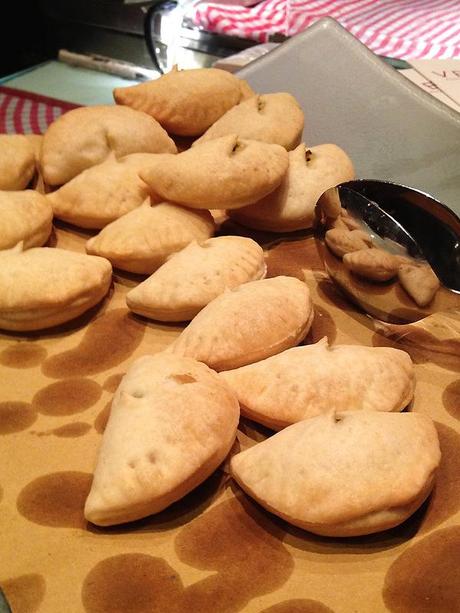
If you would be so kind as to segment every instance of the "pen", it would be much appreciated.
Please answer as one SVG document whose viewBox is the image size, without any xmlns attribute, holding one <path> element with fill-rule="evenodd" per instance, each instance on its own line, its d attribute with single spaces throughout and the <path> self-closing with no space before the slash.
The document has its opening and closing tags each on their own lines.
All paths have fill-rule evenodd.
<svg viewBox="0 0 460 613">
<path fill-rule="evenodd" d="M 154 69 L 151 69 L 128 62 L 108 57 L 95 54 L 82 54 L 74 53 L 64 49 L 60 49 L 58 53 L 58 60 L 71 65 L 99 71 L 118 76 L 126 79 L 139 81 L 153 79 L 159 77 L 160 73 Z"/>
</svg>

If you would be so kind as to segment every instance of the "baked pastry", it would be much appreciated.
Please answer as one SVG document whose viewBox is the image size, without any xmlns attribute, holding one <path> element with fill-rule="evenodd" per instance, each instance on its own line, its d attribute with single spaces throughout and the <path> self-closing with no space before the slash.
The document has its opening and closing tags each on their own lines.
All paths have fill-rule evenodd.
<svg viewBox="0 0 460 613">
<path fill-rule="evenodd" d="M 203 364 L 191 359 L 159 353 L 155 355 L 141 357 L 133 363 L 119 385 L 113 399 L 110 415 L 100 448 L 91 488 L 84 510 L 86 519 L 97 525 L 113 525 L 135 520 L 158 512 L 182 497 L 206 479 L 226 457 L 235 439 L 239 416 L 238 401 L 226 384 L 211 370 Z"/>
<path fill-rule="evenodd" d="M 431 302 L 440 286 L 439 280 L 429 265 L 421 263 L 419 264 L 414 261 L 401 264 L 398 269 L 398 279 L 401 285 L 411 298 L 415 301 L 418 306 L 422 308 L 426 306 Z"/>
<path fill-rule="evenodd" d="M 289 166 L 288 171 L 278 188 L 257 202 L 234 212 L 230 212 L 230 216 L 243 225 L 253 228 L 277 232 L 292 231 L 313 227 L 315 206 L 320 196 L 328 189 L 345 181 L 351 180 L 354 176 L 354 169 L 351 161 L 345 152 L 339 147 L 333 144 L 324 144 L 306 149 L 303 143 L 289 153 Z"/>
<path fill-rule="evenodd" d="M 62 115 L 50 125 L 44 135 L 41 151 L 40 166 L 44 181 L 51 186 L 62 185 L 86 169 L 104 161 L 113 153 L 118 158 L 133 153 L 176 153 L 176 146 L 163 128 L 151 117 L 146 114 L 127 107 L 112 105 L 100 105 L 73 109 Z"/>
<path fill-rule="evenodd" d="M 275 189 L 281 182 L 288 168 L 288 154 L 282 146 L 253 141 L 241 140 L 234 133 L 187 150 L 175 156 L 169 156 L 140 172 L 141 178 L 149 184 L 152 190 L 166 200 L 178 203 L 193 208 L 231 209 L 240 207 L 258 200 Z"/>
<path fill-rule="evenodd" d="M 346 209 L 342 208 L 338 190 L 337 187 L 332 187 L 322 194 L 318 202 L 317 210 L 315 212 L 315 216 L 317 215 L 319 221 L 321 221 L 324 226 L 328 228 L 333 227 L 333 223 L 339 219 L 343 213 L 347 213 Z M 345 222 L 340 227 L 346 227 Z"/>
<path fill-rule="evenodd" d="M 106 161 L 86 169 L 60 188 L 48 194 L 47 198 L 50 203 L 57 218 L 83 228 L 100 229 L 139 206 L 149 197 L 150 190 L 146 183 L 139 177 L 139 171 L 153 162 L 158 158 L 162 158 L 165 154 L 134 153 L 117 160 L 112 155 Z"/>
<path fill-rule="evenodd" d="M 233 290 L 226 291 L 204 307 L 167 350 L 176 354 L 195 358 L 218 371 L 236 368 L 261 360 L 296 345 L 308 334 L 313 318 L 313 308 L 309 290 L 305 283 L 293 277 L 280 276 L 246 283 Z"/>
<path fill-rule="evenodd" d="M 298 146 L 301 141 L 304 124 L 304 114 L 296 99 L 289 93 L 281 92 L 254 96 L 227 111 L 221 118 L 214 122 L 204 134 L 194 142 L 193 147 L 206 141 L 230 134 L 237 134 L 239 138 L 278 144 L 290 150 Z"/>
<path fill-rule="evenodd" d="M 36 134 L 30 133 L 24 135 L 27 140 L 32 147 L 34 154 L 36 164 L 38 164 L 40 156 L 43 139 L 43 134 Z"/>
<path fill-rule="evenodd" d="M 28 188 L 36 190 L 41 192 L 39 193 L 45 193 L 46 190 L 44 184 L 43 179 L 40 173 L 40 161 L 41 150 L 43 139 L 43 134 L 36 134 L 30 133 L 24 135 L 32 148 L 34 156 L 34 175 L 31 182 L 29 183 Z"/>
<path fill-rule="evenodd" d="M 332 410 L 339 411 L 400 411 L 406 407 L 413 397 L 415 382 L 414 368 L 410 357 L 406 352 L 388 347 L 369 347 L 354 345 L 343 345 L 329 346 L 326 337 L 316 344 L 296 347 L 256 363 L 221 373 L 222 378 L 232 387 L 238 397 L 243 415 L 270 428 L 278 430 L 297 422 Z"/>
<path fill-rule="evenodd" d="M 143 274 L 151 274 L 165 262 L 170 255 L 182 249 L 194 240 L 205 240 L 213 234 L 215 226 L 211 214 L 207 211 L 194 211 L 172 204 L 165 202 L 151 206 L 147 200 L 139 207 L 106 226 L 99 234 L 87 241 L 86 246 L 87 253 L 104 257 L 111 261 L 113 266 L 126 271 Z"/>
<path fill-rule="evenodd" d="M 340 216 L 345 225 L 347 226 L 349 230 L 362 229 L 362 223 L 347 211 L 347 209 L 343 208 L 342 207 L 340 214 Z"/>
<path fill-rule="evenodd" d="M 165 321 L 183 321 L 192 319 L 203 307 L 227 289 L 232 289 L 244 283 L 265 277 L 266 269 L 263 250 L 253 239 L 235 236 L 222 236 L 199 243 L 194 241 L 182 250 L 175 254 L 150 277 L 127 294 L 126 301 L 129 308 L 136 313 L 150 318 Z"/>
<path fill-rule="evenodd" d="M 203 68 L 179 70 L 175 66 L 173 70 L 157 79 L 128 87 L 114 89 L 114 98 L 116 102 L 147 113 L 153 117 L 170 133 L 182 136 L 195 136 L 201 134 L 227 111 L 251 93 L 236 76 L 226 71 L 214 68 Z"/>
<path fill-rule="evenodd" d="M 0 191 L 0 217 L 1 221 L 0 250 L 10 249 L 22 241 L 24 250 L 31 247 L 42 246 L 48 239 L 52 230 L 53 211 L 45 196 L 33 190 L 25 190 L 23 191 Z"/>
<path fill-rule="evenodd" d="M 334 229 L 338 229 L 346 231 L 351 231 L 358 230 L 363 231 L 363 227 L 361 222 L 350 215 L 346 209 L 342 208 L 339 214 L 334 218 L 330 217 L 325 219 L 325 227 Z M 327 210 L 325 211 L 323 202 L 324 204 L 326 201 L 326 207 L 329 208 L 334 205 L 335 202 L 338 197 L 338 192 L 335 190 L 328 190 L 321 198 L 319 202 L 323 211 L 327 214 Z"/>
<path fill-rule="evenodd" d="M 234 456 L 230 463 L 232 475 L 243 489 L 263 507 L 290 523 L 314 533 L 329 536 L 354 536 L 375 533 L 398 525 L 410 516 L 425 500 L 433 487 L 436 471 L 441 457 L 436 429 L 428 416 L 415 413 L 356 412 L 336 414 L 332 412 L 296 423 L 262 442 Z"/>
<path fill-rule="evenodd" d="M 22 190 L 26 188 L 32 179 L 35 172 L 35 162 L 34 149 L 28 139 L 23 135 L 0 134 L 0 190 Z"/>
<path fill-rule="evenodd" d="M 400 264 L 400 259 L 396 256 L 386 251 L 377 248 L 365 249 L 345 253 L 342 260 L 347 269 L 356 274 L 370 280 L 380 282 L 388 281 L 397 275 Z"/>
<path fill-rule="evenodd" d="M 372 248 L 372 240 L 368 234 L 361 230 L 350 230 L 347 228 L 339 228 L 335 227 L 326 231 L 325 236 L 325 241 L 330 250 L 337 256 L 341 258 L 347 253 Z"/>
<path fill-rule="evenodd" d="M 252 88 L 247 81 L 238 77 L 241 95 L 241 99 L 240 102 L 241 102 L 250 98 L 257 95 L 257 94 Z"/>
<path fill-rule="evenodd" d="M 0 328 L 7 330 L 20 331 L 38 330 L 58 325 L 73 319 L 101 301 L 108 291 L 111 284 L 112 270 L 109 260 L 56 248 L 38 247 L 23 251 L 18 248 L 0 252 Z"/>
</svg>

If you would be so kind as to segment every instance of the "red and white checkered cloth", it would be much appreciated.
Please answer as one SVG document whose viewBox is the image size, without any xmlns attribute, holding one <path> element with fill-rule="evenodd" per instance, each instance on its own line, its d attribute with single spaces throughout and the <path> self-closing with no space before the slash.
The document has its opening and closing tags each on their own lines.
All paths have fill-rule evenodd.
<svg viewBox="0 0 460 613">
<path fill-rule="evenodd" d="M 63 113 L 80 105 L 63 101 L 33 93 L 3 86 L 0 86 L 0 133 L 32 133 L 39 134 L 44 133 L 49 125 Z"/>
<path fill-rule="evenodd" d="M 248 38 L 265 43 L 269 36 L 278 33 L 287 36 L 291 36 L 305 29 L 319 19 L 328 16 L 334 18 L 345 28 L 377 54 L 403 59 L 426 58 L 460 58 L 460 0 L 265 0 L 250 8 L 235 5 L 201 2 L 195 6 L 194 23 L 208 31 Z"/>
</svg>

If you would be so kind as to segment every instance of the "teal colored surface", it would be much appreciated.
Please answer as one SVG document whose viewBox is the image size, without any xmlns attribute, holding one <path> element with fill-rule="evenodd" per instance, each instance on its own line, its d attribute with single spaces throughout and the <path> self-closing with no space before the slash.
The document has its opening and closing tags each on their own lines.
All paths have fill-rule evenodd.
<svg viewBox="0 0 460 613">
<path fill-rule="evenodd" d="M 50 61 L 9 77 L 2 79 L 1 84 L 7 86 L 82 105 L 107 104 L 114 104 L 112 92 L 115 87 L 124 87 L 135 84 L 137 82 L 100 72 L 72 66 L 56 61 Z"/>
<path fill-rule="evenodd" d="M 11 610 L 1 589 L 0 590 L 0 613 L 12 613 Z"/>
<path fill-rule="evenodd" d="M 44 63 L 26 68 L 14 73 L 4 76 L 0 78 L 0 85 L 5 83 L 10 80 L 17 77 L 21 76 L 37 69 L 38 67 L 48 63 L 49 62 L 44 62 Z"/>
</svg>

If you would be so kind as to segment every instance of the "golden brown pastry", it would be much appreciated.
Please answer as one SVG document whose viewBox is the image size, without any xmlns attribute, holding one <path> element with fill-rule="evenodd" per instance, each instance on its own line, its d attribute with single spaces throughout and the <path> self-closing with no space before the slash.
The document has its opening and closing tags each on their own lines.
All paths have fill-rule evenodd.
<svg viewBox="0 0 460 613">
<path fill-rule="evenodd" d="M 198 139 L 194 142 L 193 147 L 206 141 L 230 134 L 237 134 L 239 138 L 278 144 L 290 150 L 298 146 L 301 141 L 304 124 L 304 114 L 296 99 L 289 93 L 276 93 L 253 96 L 230 109 L 219 119 Z"/>
<path fill-rule="evenodd" d="M 405 290 L 417 304 L 420 307 L 425 307 L 431 302 L 440 286 L 440 282 L 436 275 L 428 264 L 404 263 L 399 266 L 398 273 L 398 279 L 400 283 Z"/>
<path fill-rule="evenodd" d="M 320 196 L 328 189 L 345 181 L 351 180 L 354 176 L 354 169 L 351 161 L 345 152 L 335 144 L 324 144 L 306 149 L 303 143 L 289 153 L 289 166 L 288 171 L 278 188 L 257 202 L 234 212 L 230 212 L 230 216 L 243 225 L 253 228 L 277 232 L 292 231 L 313 227 L 315 206 Z"/>
<path fill-rule="evenodd" d="M 415 382 L 414 370 L 410 356 L 404 351 L 387 347 L 369 347 L 354 345 L 343 345 L 329 346 L 325 337 L 316 344 L 296 347 L 256 363 L 224 372 L 220 375 L 237 394 L 243 415 L 270 428 L 278 430 L 304 419 L 331 411 L 400 411 L 406 407 L 413 397 Z"/>
<path fill-rule="evenodd" d="M 250 95 L 249 86 L 229 72 L 215 68 L 203 68 L 179 70 L 175 66 L 172 71 L 154 80 L 128 87 L 114 89 L 114 98 L 116 102 L 145 112 L 152 116 L 170 133 L 182 136 L 193 136 L 201 134 L 228 110 Z"/>
<path fill-rule="evenodd" d="M 238 401 L 226 384 L 211 370 L 203 364 L 191 359 L 161 353 L 154 355 L 141 357 L 132 364 L 115 393 L 108 423 L 104 433 L 90 492 L 85 505 L 85 518 L 98 525 L 113 525 L 135 520 L 160 511 L 182 497 L 206 479 L 226 457 L 235 439 L 239 416 Z"/>
<path fill-rule="evenodd" d="M 36 134 L 31 133 L 27 134 L 23 134 L 32 148 L 34 156 L 34 174 L 31 181 L 28 186 L 31 189 L 37 190 L 41 193 L 45 193 L 45 188 L 44 184 L 43 179 L 40 173 L 40 163 L 39 163 L 41 152 L 41 148 L 43 140 L 43 134 Z"/>
<path fill-rule="evenodd" d="M 257 95 L 257 94 L 252 88 L 246 80 L 242 79 L 239 78 L 239 82 L 241 94 L 241 100 L 239 101 L 243 101 Z"/>
<path fill-rule="evenodd" d="M 233 290 L 226 291 L 204 307 L 167 350 L 176 354 L 196 358 L 218 371 L 231 369 L 258 361 L 296 345 L 305 337 L 310 328 L 314 314 L 309 290 L 306 284 L 293 277 L 280 276 L 246 283 Z"/>
<path fill-rule="evenodd" d="M 32 179 L 35 172 L 35 162 L 34 149 L 28 139 L 23 135 L 0 134 L 0 190 L 11 190 L 15 191 L 25 189 L 29 184 Z"/>
<path fill-rule="evenodd" d="M 86 169 L 102 162 L 113 154 L 118 158 L 133 153 L 176 153 L 176 146 L 163 128 L 153 118 L 146 114 L 127 107 L 112 105 L 100 105 L 98 106 L 82 107 L 71 110 L 62 115 L 50 125 L 45 133 L 41 149 L 40 166 L 45 183 L 54 186 L 64 184 Z"/>
<path fill-rule="evenodd" d="M 149 197 L 150 190 L 146 183 L 139 177 L 139 171 L 146 166 L 150 165 L 158 158 L 162 158 L 165 154 L 134 153 L 117 160 L 112 155 L 106 161 L 86 169 L 60 188 L 50 193 L 46 196 L 57 218 L 83 228 L 100 229 L 139 206 Z"/>
<path fill-rule="evenodd" d="M 275 189 L 281 182 L 288 168 L 288 154 L 282 146 L 252 141 L 242 140 L 231 134 L 192 148 L 174 156 L 168 156 L 140 173 L 141 178 L 150 185 L 152 190 L 166 200 L 178 203 L 192 208 L 225 209 L 237 208 L 258 200 Z"/>
<path fill-rule="evenodd" d="M 340 212 L 340 219 L 346 228 L 351 231 L 354 230 L 362 230 L 362 225 L 359 220 L 352 216 L 346 209 L 342 208 Z"/>
<path fill-rule="evenodd" d="M 356 412 L 336 414 L 332 412 L 296 423 L 262 442 L 234 456 L 231 461 L 231 471 L 238 484 L 263 507 L 292 524 L 315 533 L 328 536 L 354 536 L 374 533 L 396 526 L 412 515 L 428 496 L 434 484 L 436 471 L 441 457 L 436 429 L 428 416 L 415 413 Z"/>
<path fill-rule="evenodd" d="M 346 228 L 333 228 L 327 231 L 325 235 L 325 241 L 330 250 L 337 256 L 341 258 L 347 253 L 358 251 L 372 247 L 372 241 L 368 234 L 361 230 L 350 230 Z"/>
<path fill-rule="evenodd" d="M 351 272 L 370 280 L 380 282 L 388 281 L 396 276 L 400 263 L 399 258 L 383 250 L 377 248 L 365 249 L 346 253 L 343 257 L 343 263 Z"/>
<path fill-rule="evenodd" d="M 45 196 L 33 190 L 26 190 L 22 191 L 0 191 L 0 217 L 1 221 L 0 244 L 0 250 L 10 249 L 22 241 L 24 250 L 33 247 L 42 246 L 48 239 L 52 230 L 53 211 Z"/>
<path fill-rule="evenodd" d="M 43 139 L 43 134 L 35 134 L 31 133 L 24 135 L 27 140 L 32 147 L 36 163 L 38 164 L 40 156 Z"/>
<path fill-rule="evenodd" d="M 232 289 L 244 283 L 263 278 L 267 272 L 262 248 L 253 239 L 235 236 L 222 236 L 199 243 L 195 241 L 171 257 L 150 277 L 127 294 L 126 299 L 128 307 L 137 314 L 163 321 L 183 321 L 192 319 L 203 307 L 227 289 Z"/>
<path fill-rule="evenodd" d="M 97 255 L 107 258 L 117 268 L 131 272 L 143 274 L 151 274 L 166 261 L 170 255 L 182 249 L 194 240 L 205 240 L 211 237 L 214 231 L 214 223 L 210 211 L 193 211 L 180 206 L 164 202 L 152 205 L 147 201 L 140 206 L 106 226 L 98 235 L 88 240 L 86 244 L 86 249 L 89 254 Z"/>
<path fill-rule="evenodd" d="M 339 219 L 342 214 L 345 210 L 342 207 L 337 187 L 333 187 L 324 192 L 318 201 L 318 214 L 321 214 L 324 218 L 324 226 L 330 228 L 335 221 Z"/>
<path fill-rule="evenodd" d="M 70 321 L 101 301 L 109 289 L 112 277 L 112 269 L 109 261 L 105 259 L 56 248 L 38 247 L 21 252 L 18 248 L 0 252 L 0 329 L 19 331 L 39 330 Z"/>
</svg>

